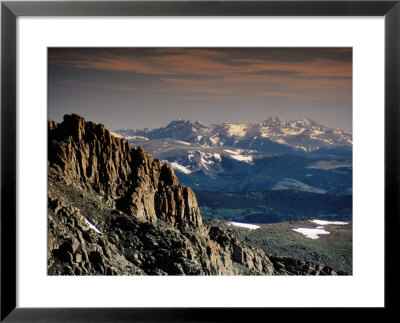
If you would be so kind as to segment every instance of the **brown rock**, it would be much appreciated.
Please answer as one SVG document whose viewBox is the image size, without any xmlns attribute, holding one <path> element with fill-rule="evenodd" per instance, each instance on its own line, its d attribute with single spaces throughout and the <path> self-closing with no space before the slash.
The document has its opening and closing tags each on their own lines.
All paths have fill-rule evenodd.
<svg viewBox="0 0 400 323">
<path fill-rule="evenodd" d="M 91 122 L 86 122 L 80 115 L 64 115 L 64 121 L 59 124 L 49 119 L 49 136 L 48 140 L 49 152 L 49 167 L 61 175 L 66 183 L 75 183 L 86 190 L 92 190 L 103 195 L 112 197 L 118 209 L 150 222 L 156 222 L 159 217 L 172 224 L 201 226 L 201 218 L 194 192 L 184 186 L 178 186 L 178 180 L 171 166 L 167 162 L 163 165 L 140 147 L 134 149 L 126 140 L 113 136 L 102 124 L 97 125 Z"/>
</svg>

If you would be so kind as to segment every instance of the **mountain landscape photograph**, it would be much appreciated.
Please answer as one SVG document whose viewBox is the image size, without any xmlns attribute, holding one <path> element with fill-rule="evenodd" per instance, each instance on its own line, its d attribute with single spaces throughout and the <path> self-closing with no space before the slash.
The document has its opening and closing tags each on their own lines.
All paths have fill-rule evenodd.
<svg viewBox="0 0 400 323">
<path fill-rule="evenodd" d="M 48 48 L 48 186 L 47 243 L 48 275 L 253 275 L 285 276 L 353 275 L 353 221 L 352 48 L 204 48 Z"/>
</svg>

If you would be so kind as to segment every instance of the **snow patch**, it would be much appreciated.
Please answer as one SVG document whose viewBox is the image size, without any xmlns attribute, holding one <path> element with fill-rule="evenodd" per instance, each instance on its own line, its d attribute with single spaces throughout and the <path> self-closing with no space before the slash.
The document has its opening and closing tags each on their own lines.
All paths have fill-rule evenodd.
<svg viewBox="0 0 400 323">
<path fill-rule="evenodd" d="M 241 150 L 236 151 L 228 150 L 223 150 L 231 154 L 230 157 L 237 160 L 247 162 L 249 163 L 252 162 L 253 158 L 251 155 L 240 155 Z"/>
<path fill-rule="evenodd" d="M 331 224 L 336 225 L 345 225 L 349 224 L 348 222 L 334 221 L 319 220 L 313 219 L 315 220 L 311 220 L 309 221 L 319 225 L 327 225 Z"/>
<path fill-rule="evenodd" d="M 229 124 L 228 134 L 231 136 L 235 136 L 242 137 L 246 135 L 247 129 L 247 125 L 237 124 Z"/>
<path fill-rule="evenodd" d="M 219 139 L 218 137 L 210 137 L 209 139 L 213 145 L 216 145 L 218 143 Z"/>
<path fill-rule="evenodd" d="M 276 140 L 277 143 L 287 145 L 287 143 L 284 139 L 280 138 Z"/>
<path fill-rule="evenodd" d="M 310 151 L 310 149 L 300 146 L 295 146 L 296 149 L 298 149 L 302 150 L 306 152 Z"/>
<path fill-rule="evenodd" d="M 252 156 L 235 155 L 231 155 L 231 158 L 235 159 L 239 161 L 250 162 L 252 162 Z"/>
<path fill-rule="evenodd" d="M 247 228 L 251 230 L 254 230 L 260 228 L 260 226 L 252 224 L 245 223 L 231 222 L 229 223 L 235 226 Z"/>
<path fill-rule="evenodd" d="M 172 162 L 171 165 L 173 168 L 183 173 L 188 174 L 192 173 L 193 172 L 186 167 L 177 163 L 178 162 Z"/>
<path fill-rule="evenodd" d="M 332 224 L 337 225 L 345 225 L 349 224 L 347 222 L 335 221 L 317 220 L 316 219 L 308 221 L 319 225 L 315 228 L 299 228 L 291 229 L 294 231 L 302 234 L 308 238 L 313 239 L 319 239 L 319 235 L 328 234 L 330 234 L 330 232 L 326 231 L 323 225 L 328 225 Z"/>
<path fill-rule="evenodd" d="M 89 225 L 90 229 L 94 230 L 96 232 L 101 234 L 101 231 L 94 225 L 88 220 L 85 218 L 84 217 L 85 222 Z"/>
<path fill-rule="evenodd" d="M 213 156 L 214 158 L 220 161 L 221 161 L 221 155 L 217 153 L 214 153 Z"/>
<path fill-rule="evenodd" d="M 136 142 L 142 141 L 146 141 L 150 140 L 146 137 L 142 136 L 124 136 L 123 138 L 129 141 L 138 141 Z"/>
<path fill-rule="evenodd" d="M 322 227 L 319 227 L 315 228 L 299 228 L 291 229 L 294 231 L 302 234 L 306 237 L 312 239 L 319 239 L 319 235 L 327 234 L 331 234 Z"/>
</svg>

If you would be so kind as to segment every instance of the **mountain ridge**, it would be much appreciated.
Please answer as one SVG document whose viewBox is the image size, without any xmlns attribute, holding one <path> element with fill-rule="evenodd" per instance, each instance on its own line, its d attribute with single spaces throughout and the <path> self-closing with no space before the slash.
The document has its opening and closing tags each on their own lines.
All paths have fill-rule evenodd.
<svg viewBox="0 0 400 323">
<path fill-rule="evenodd" d="M 263 190 L 291 188 L 306 191 L 344 195 L 352 194 L 351 185 L 352 161 L 352 133 L 324 126 L 308 118 L 289 121 L 276 117 L 271 117 L 263 122 L 252 125 L 227 123 L 206 125 L 201 123 L 181 119 L 172 121 L 165 127 L 140 131 L 132 130 L 120 131 L 118 135 L 135 145 L 140 145 L 159 159 L 168 161 L 179 175 L 183 183 L 199 190 L 215 190 L 220 191 L 231 190 L 233 186 L 236 190 Z M 276 170 L 270 170 L 271 163 L 275 165 Z"/>
<path fill-rule="evenodd" d="M 167 126 L 151 129 L 123 129 L 117 130 L 114 132 L 134 142 L 139 142 L 145 140 L 166 139 L 181 140 L 192 144 L 196 144 L 214 147 L 219 146 L 244 147 L 261 151 L 266 152 L 261 146 L 271 143 L 277 144 L 287 148 L 287 150 L 311 152 L 323 148 L 334 148 L 341 147 L 350 148 L 352 145 L 352 133 L 348 131 L 326 126 L 307 118 L 289 121 L 276 117 L 272 117 L 257 124 L 225 123 L 207 125 L 198 121 L 184 120 L 183 119 L 171 121 Z"/>
</svg>

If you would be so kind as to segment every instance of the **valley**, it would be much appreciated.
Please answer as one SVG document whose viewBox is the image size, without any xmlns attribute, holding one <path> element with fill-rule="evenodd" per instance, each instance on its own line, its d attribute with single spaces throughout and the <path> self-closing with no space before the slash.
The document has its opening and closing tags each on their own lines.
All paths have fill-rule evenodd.
<svg viewBox="0 0 400 323">
<path fill-rule="evenodd" d="M 235 221 L 253 223 L 268 223 L 281 222 L 311 217 L 321 219 L 338 221 L 343 220 L 347 221 L 352 219 L 352 195 L 342 196 L 312 193 L 294 190 L 276 190 L 274 191 L 228 192 L 208 191 L 195 191 L 199 205 L 203 218 Z"/>
</svg>

